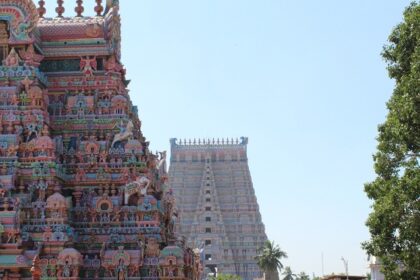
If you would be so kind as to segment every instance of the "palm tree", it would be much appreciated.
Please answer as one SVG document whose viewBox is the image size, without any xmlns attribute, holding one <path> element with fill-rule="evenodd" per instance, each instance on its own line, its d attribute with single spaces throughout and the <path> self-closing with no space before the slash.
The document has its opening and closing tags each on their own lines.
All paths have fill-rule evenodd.
<svg viewBox="0 0 420 280">
<path fill-rule="evenodd" d="M 288 265 L 285 269 L 285 271 L 281 274 L 285 276 L 284 277 L 282 280 L 295 280 L 296 274 L 293 274 L 293 273 L 290 267 Z"/>
<path fill-rule="evenodd" d="M 310 280 L 310 276 L 305 273 L 306 272 L 302 272 L 297 276 L 296 280 Z"/>
<path fill-rule="evenodd" d="M 283 269 L 283 265 L 280 260 L 283 258 L 287 258 L 287 254 L 281 250 L 279 246 L 274 243 L 274 241 L 270 242 L 271 241 L 266 241 L 261 249 L 259 254 L 256 258 L 259 267 L 265 274 L 265 280 L 279 280 L 278 271 L 279 270 Z"/>
</svg>

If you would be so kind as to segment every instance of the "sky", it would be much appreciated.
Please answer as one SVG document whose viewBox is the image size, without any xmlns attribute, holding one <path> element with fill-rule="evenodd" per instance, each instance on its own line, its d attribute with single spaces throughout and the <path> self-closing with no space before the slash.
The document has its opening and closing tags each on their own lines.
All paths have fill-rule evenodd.
<svg viewBox="0 0 420 280">
<path fill-rule="evenodd" d="M 366 274 L 368 261 L 360 243 L 370 238 L 364 224 L 370 211 L 370 202 L 363 191 L 363 185 L 374 178 L 372 155 L 376 147 L 377 126 L 386 119 L 386 102 L 392 93 L 394 82 L 390 80 L 380 53 L 393 27 L 401 21 L 404 8 L 410 1 L 357 0 L 349 1 L 325 0 L 287 0 L 119 0 L 122 19 L 122 61 L 127 69 L 130 93 L 134 104 L 138 106 L 143 132 L 150 142 L 152 150 L 169 150 L 169 138 L 187 138 L 249 137 L 248 154 L 250 169 L 266 232 L 270 240 L 274 240 L 289 255 L 282 264 L 290 265 L 293 271 L 319 275 L 345 272 L 341 256 L 348 260 L 350 274 Z M 73 15 L 74 1 L 66 0 L 67 15 Z M 93 0 L 85 1 L 86 15 L 92 15 Z M 51 17 L 55 0 L 47 3 L 48 13 Z"/>
</svg>

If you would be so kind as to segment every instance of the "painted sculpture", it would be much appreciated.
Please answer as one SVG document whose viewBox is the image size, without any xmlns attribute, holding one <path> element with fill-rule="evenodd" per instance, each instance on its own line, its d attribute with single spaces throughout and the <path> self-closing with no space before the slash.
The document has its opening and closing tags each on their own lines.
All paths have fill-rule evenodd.
<svg viewBox="0 0 420 280">
<path fill-rule="evenodd" d="M 125 70 L 121 62 L 119 2 L 95 0 L 94 17 L 84 17 L 83 1 L 76 0 L 76 17 L 70 18 L 64 17 L 64 0 L 57 0 L 57 18 L 46 18 L 45 1 L 38 1 L 38 7 L 30 0 L 0 0 L 0 263 L 0 279 L 17 280 L 72 280 L 105 279 L 131 280 L 142 279 L 154 280 L 163 279 L 200 279 L 201 264 L 199 256 L 185 246 L 184 242 L 175 236 L 174 223 L 177 213 L 172 191 L 167 187 L 166 153 L 154 154 L 149 151 L 147 142 L 141 131 L 141 123 L 128 94 Z"/>
</svg>

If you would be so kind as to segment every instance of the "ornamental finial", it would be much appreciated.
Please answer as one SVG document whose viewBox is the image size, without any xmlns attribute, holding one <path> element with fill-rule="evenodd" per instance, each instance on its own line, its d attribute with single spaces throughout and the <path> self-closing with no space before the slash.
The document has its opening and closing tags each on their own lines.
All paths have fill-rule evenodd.
<svg viewBox="0 0 420 280">
<path fill-rule="evenodd" d="M 57 4 L 58 4 L 57 8 L 55 10 L 57 14 L 57 17 L 62 18 L 63 16 L 64 11 L 65 13 L 65 8 L 63 7 L 64 1 L 65 0 L 57 0 Z"/>
<path fill-rule="evenodd" d="M 84 0 L 77 0 L 76 2 L 77 6 L 75 8 L 75 12 L 78 14 L 75 16 L 79 17 L 82 17 L 83 16 L 82 13 L 84 12 L 83 1 Z"/>
<path fill-rule="evenodd" d="M 43 18 L 46 12 L 46 8 L 44 7 L 45 5 L 45 1 L 43 0 L 41 0 L 38 2 L 39 6 L 37 9 L 38 13 L 40 18 Z"/>
<path fill-rule="evenodd" d="M 104 9 L 102 5 L 100 4 L 102 4 L 102 0 L 95 0 L 95 1 L 97 4 L 94 9 L 94 10 L 97 14 L 97 16 L 101 16 Z"/>
</svg>

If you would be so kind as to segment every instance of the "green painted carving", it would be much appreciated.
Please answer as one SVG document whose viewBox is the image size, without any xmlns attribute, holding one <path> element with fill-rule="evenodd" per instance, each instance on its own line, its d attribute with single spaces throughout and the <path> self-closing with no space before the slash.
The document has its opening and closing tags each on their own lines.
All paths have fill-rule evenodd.
<svg viewBox="0 0 420 280">
<path fill-rule="evenodd" d="M 80 71 L 80 59 L 66 59 L 64 60 L 47 60 L 42 62 L 40 66 L 40 70 L 44 72 L 75 72 Z"/>
</svg>

